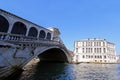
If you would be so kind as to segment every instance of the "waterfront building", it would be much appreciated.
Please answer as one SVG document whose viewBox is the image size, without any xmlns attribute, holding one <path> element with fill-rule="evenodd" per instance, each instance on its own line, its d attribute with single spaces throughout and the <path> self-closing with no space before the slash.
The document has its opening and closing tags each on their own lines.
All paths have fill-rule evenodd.
<svg viewBox="0 0 120 80">
<path fill-rule="evenodd" d="M 120 55 L 117 55 L 117 63 L 120 63 Z"/>
<path fill-rule="evenodd" d="M 90 63 L 88 62 L 99 63 L 116 63 L 117 61 L 116 51 L 115 48 L 115 44 L 107 41 L 108 40 L 103 39 L 102 41 L 102 39 L 98 39 L 94 38 L 94 39 L 81 40 L 75 41 L 74 46 L 74 53 L 73 62 L 86 62 Z"/>
</svg>

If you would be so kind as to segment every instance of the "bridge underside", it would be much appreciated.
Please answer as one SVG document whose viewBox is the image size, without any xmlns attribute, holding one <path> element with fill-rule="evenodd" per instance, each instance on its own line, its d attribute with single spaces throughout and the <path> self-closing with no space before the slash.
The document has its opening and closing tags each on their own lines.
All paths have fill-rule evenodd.
<svg viewBox="0 0 120 80">
<path fill-rule="evenodd" d="M 42 61 L 47 62 L 68 62 L 67 56 L 65 54 L 62 50 L 57 48 L 53 48 L 53 49 L 46 50 L 46 51 L 38 55 L 38 58 L 39 56 L 41 63 Z"/>
</svg>

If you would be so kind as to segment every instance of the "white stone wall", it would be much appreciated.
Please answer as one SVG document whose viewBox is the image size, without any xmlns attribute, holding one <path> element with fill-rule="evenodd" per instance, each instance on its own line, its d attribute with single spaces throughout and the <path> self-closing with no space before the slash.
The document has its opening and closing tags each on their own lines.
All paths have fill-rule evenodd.
<svg viewBox="0 0 120 80">
<path fill-rule="evenodd" d="M 75 55 L 73 61 L 76 62 L 76 61 L 79 62 L 98 62 L 103 63 L 101 62 L 106 63 L 115 63 L 117 60 L 116 52 L 115 50 L 115 46 L 114 44 L 109 42 L 105 40 L 97 39 L 89 39 L 87 40 L 75 41 L 74 53 Z"/>
</svg>

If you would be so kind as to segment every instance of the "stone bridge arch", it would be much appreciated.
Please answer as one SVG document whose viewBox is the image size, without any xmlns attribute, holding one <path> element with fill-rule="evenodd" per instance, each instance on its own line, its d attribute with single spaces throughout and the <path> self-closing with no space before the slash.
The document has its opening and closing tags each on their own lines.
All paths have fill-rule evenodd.
<svg viewBox="0 0 120 80">
<path fill-rule="evenodd" d="M 64 48 L 57 45 L 55 46 L 44 46 L 38 47 L 32 50 L 30 50 L 31 54 L 30 52 L 31 56 L 30 58 L 29 58 L 20 65 L 22 67 L 23 67 L 33 59 L 33 58 L 38 57 L 42 63 L 42 61 L 45 62 L 58 62 L 67 63 L 71 63 L 71 58 L 69 54 Z"/>
<path fill-rule="evenodd" d="M 41 61 L 52 62 L 70 62 L 69 56 L 68 52 L 64 50 L 64 49 L 57 46 L 51 46 L 53 47 L 49 47 L 45 48 L 47 47 L 41 48 L 36 48 L 34 52 L 36 55 L 37 56 L 39 57 Z"/>
</svg>

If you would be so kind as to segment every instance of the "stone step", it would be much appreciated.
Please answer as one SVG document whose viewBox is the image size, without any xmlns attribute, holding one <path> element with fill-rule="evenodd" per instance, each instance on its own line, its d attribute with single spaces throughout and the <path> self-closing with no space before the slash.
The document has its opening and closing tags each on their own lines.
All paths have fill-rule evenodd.
<svg viewBox="0 0 120 80">
<path fill-rule="evenodd" d="M 13 73 L 13 69 L 10 68 L 12 67 L 4 67 L 6 68 L 1 68 L 0 71 L 0 78 L 6 77 L 12 73 Z"/>
</svg>

